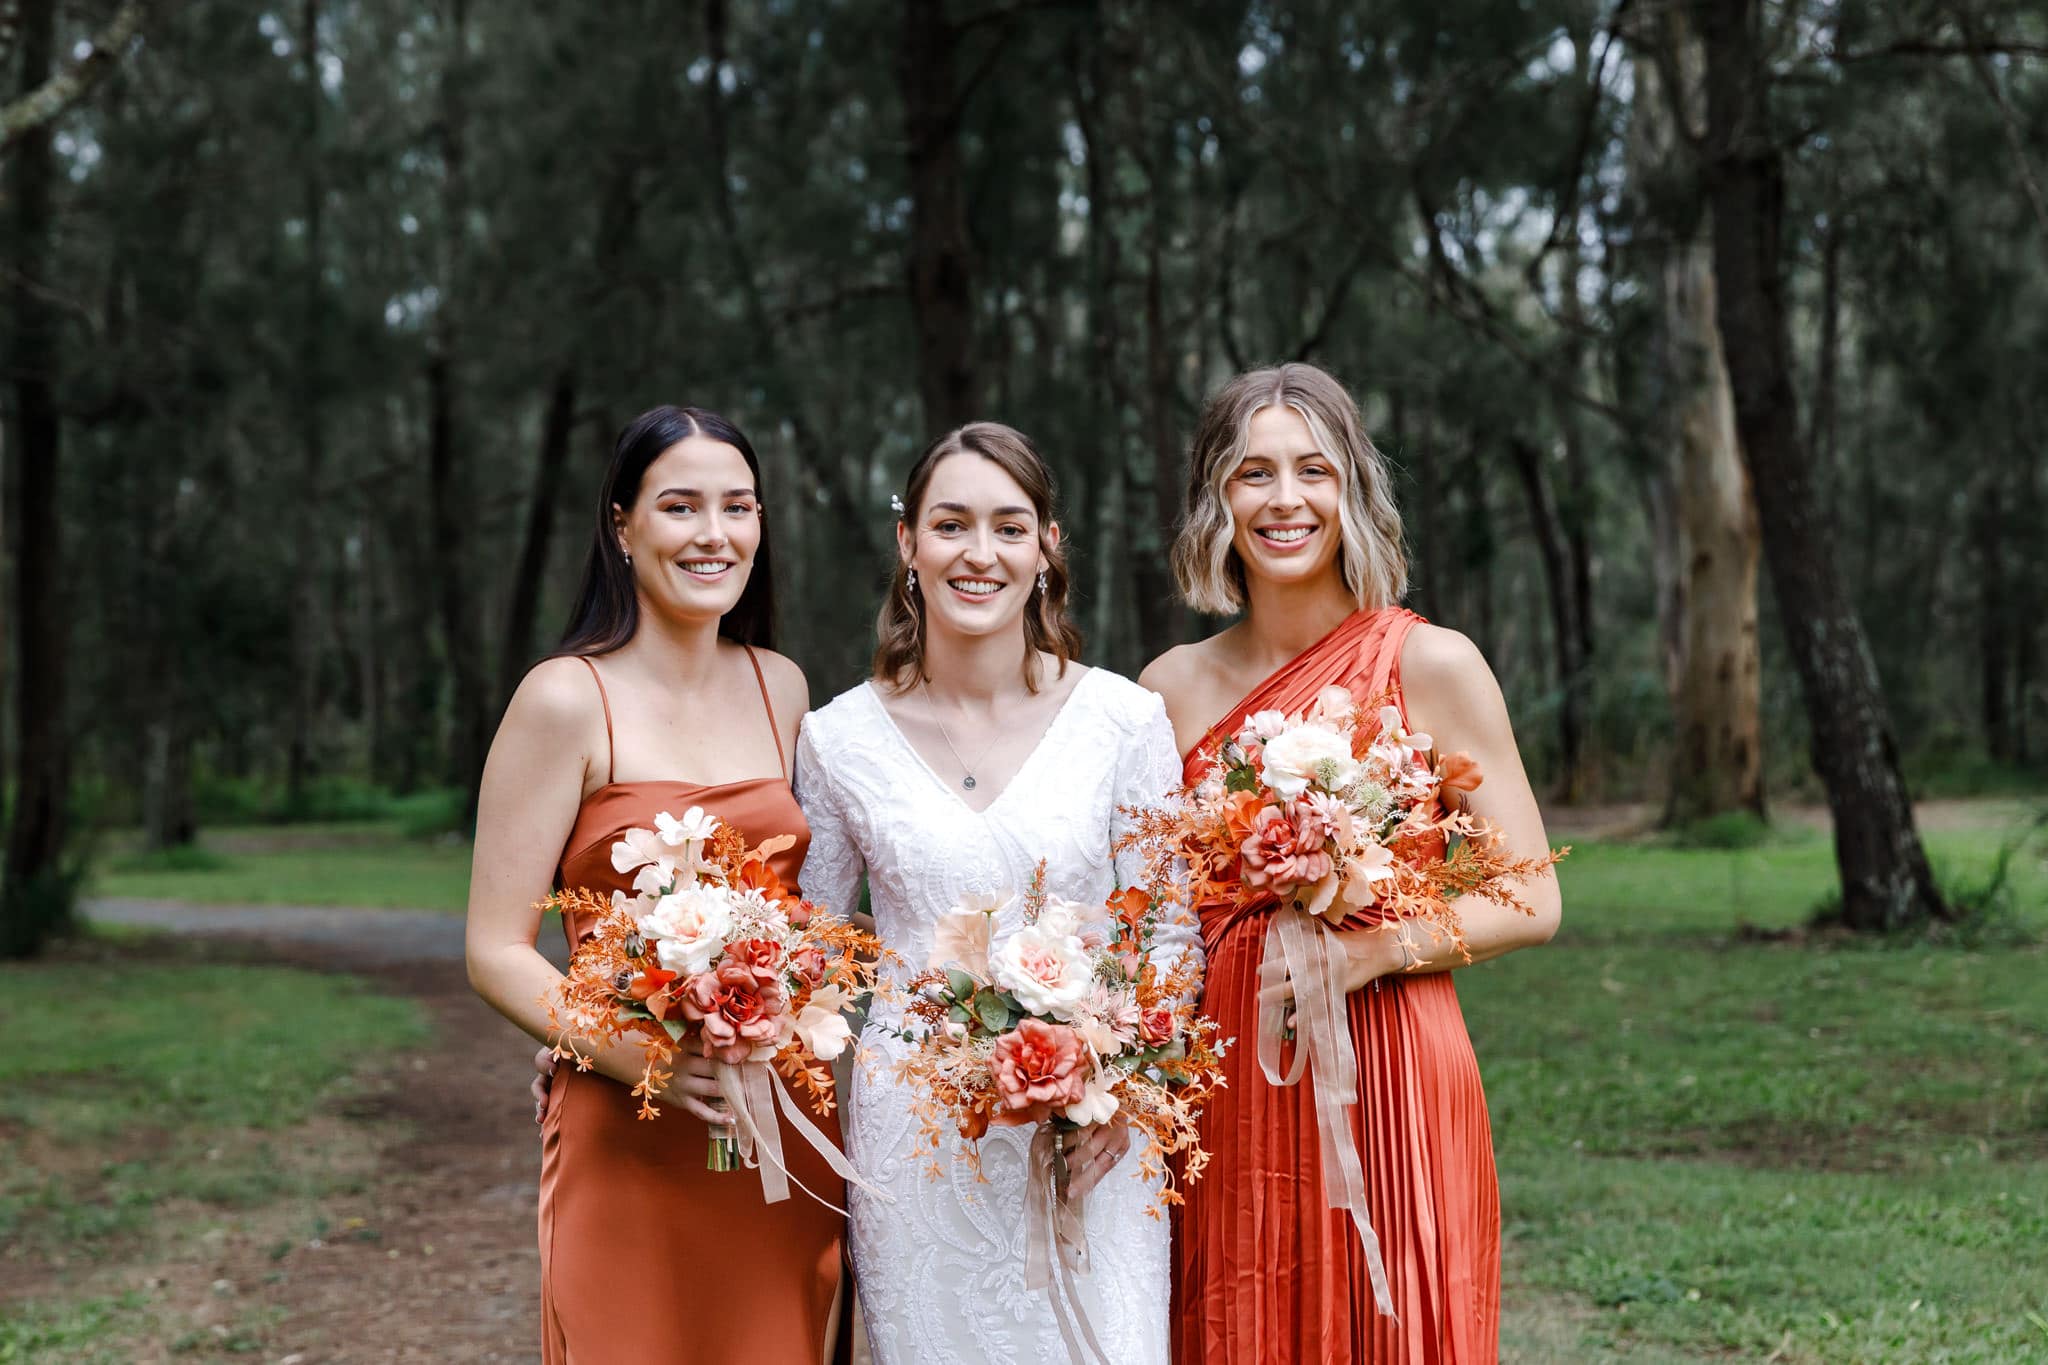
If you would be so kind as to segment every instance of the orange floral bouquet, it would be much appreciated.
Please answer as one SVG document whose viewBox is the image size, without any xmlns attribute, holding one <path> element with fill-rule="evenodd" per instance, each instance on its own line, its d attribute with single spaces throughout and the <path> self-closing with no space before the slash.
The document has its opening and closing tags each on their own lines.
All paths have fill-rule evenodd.
<svg viewBox="0 0 2048 1365">
<path fill-rule="evenodd" d="M 1476 790 L 1483 776 L 1468 754 L 1435 757 L 1432 736 L 1410 732 L 1390 696 L 1374 707 L 1360 706 L 1347 689 L 1330 686 L 1302 713 L 1257 712 L 1217 746 L 1215 770 L 1164 809 L 1132 812 L 1138 826 L 1118 847 L 1136 847 L 1159 882 L 1183 864 L 1194 903 L 1269 912 L 1262 975 L 1284 970 L 1294 988 L 1293 1010 L 1304 1034 L 1284 1075 L 1285 1007 L 1268 1000 L 1259 1008 L 1258 1053 L 1263 1073 L 1273 1085 L 1293 1085 L 1312 1068 L 1318 1121 L 1333 1181 L 1332 1206 L 1348 1209 L 1361 1236 L 1380 1309 L 1393 1313 L 1378 1246 L 1366 1213 L 1362 1168 L 1341 1109 L 1357 1100 L 1357 1072 L 1329 929 L 1391 924 L 1411 965 L 1418 961 L 1412 925 L 1428 924 L 1468 957 L 1455 901 L 1471 895 L 1527 912 L 1514 887 L 1553 865 L 1568 849 L 1533 858 L 1516 857 L 1491 825 L 1446 801 L 1446 794 Z"/>
<path fill-rule="evenodd" d="M 1196 1116 L 1207 1095 L 1223 1081 L 1216 1023 L 1196 1013 L 1200 961 L 1192 955 L 1167 964 L 1155 938 L 1163 918 L 1179 909 L 1170 896 L 1138 887 L 1116 893 L 1098 907 L 1047 895 L 1041 863 L 1023 900 L 1023 926 L 995 944 L 996 919 L 1011 903 L 1003 897 L 974 898 L 941 916 L 927 971 L 908 982 L 903 1037 L 913 1048 L 893 1069 L 912 1088 L 921 1129 L 918 1151 L 937 1154 L 948 1119 L 971 1144 L 993 1125 L 1040 1124 L 1028 1157 L 1026 1284 L 1048 1288 L 1055 1274 L 1087 1268 L 1079 1201 L 1069 1195 L 1061 1135 L 1122 1116 L 1142 1136 L 1141 1171 L 1160 1183 L 1159 1201 L 1148 1212 L 1181 1200 L 1166 1159 L 1178 1152 L 1185 1180 L 1197 1180 L 1208 1158 L 1196 1139 Z M 1071 1354 L 1082 1359 L 1084 1343 L 1102 1355 L 1071 1291 L 1051 1297 Z"/>
<path fill-rule="evenodd" d="M 715 1062 L 722 1096 L 734 1114 L 736 1133 L 713 1135 L 706 1165 L 718 1171 L 760 1165 L 768 1202 L 789 1197 L 776 1110 L 847 1179 L 855 1179 L 842 1154 L 811 1122 L 782 1081 L 796 1083 L 823 1113 L 832 1110 L 834 1083 L 829 1065 L 852 1041 L 844 1011 L 867 1003 L 886 952 L 874 936 L 796 896 L 772 869 L 767 859 L 793 845 L 794 836 L 776 836 L 750 849 L 739 831 L 694 806 L 680 819 L 660 812 L 654 829 L 631 829 L 611 847 L 614 869 L 634 875 L 633 894 L 615 890 L 609 900 L 584 887 L 559 892 L 542 905 L 589 918 L 596 928 L 575 950 L 563 984 L 547 1002 L 558 1055 L 587 1071 L 592 1063 L 578 1044 L 595 1048 L 635 1034 L 644 1041 L 643 1075 L 633 1088 L 642 1120 L 659 1116 L 655 1098 L 673 1076 L 667 1068 L 684 1048 Z"/>
</svg>

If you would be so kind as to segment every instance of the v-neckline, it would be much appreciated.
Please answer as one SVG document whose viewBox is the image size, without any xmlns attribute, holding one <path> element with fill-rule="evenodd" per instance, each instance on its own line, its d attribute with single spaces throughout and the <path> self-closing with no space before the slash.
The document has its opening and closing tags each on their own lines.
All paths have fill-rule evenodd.
<svg viewBox="0 0 2048 1365">
<path fill-rule="evenodd" d="M 977 817 L 987 817 L 1028 774 L 1074 704 L 1077 696 L 1099 669 L 1091 667 L 1075 683 L 1047 724 L 1032 748 L 1006 783 L 986 805 L 978 809 L 967 802 L 955 785 L 945 781 L 910 740 L 887 708 L 872 679 L 860 684 L 873 707 L 898 743 L 911 757 L 934 785 L 966 812 Z"/>
</svg>

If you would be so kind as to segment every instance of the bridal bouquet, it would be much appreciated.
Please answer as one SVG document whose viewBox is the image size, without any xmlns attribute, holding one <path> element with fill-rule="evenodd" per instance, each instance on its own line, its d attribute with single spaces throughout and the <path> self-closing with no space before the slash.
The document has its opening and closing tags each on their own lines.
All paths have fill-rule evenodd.
<svg viewBox="0 0 2048 1365">
<path fill-rule="evenodd" d="M 644 1041 L 644 1069 L 632 1092 L 644 1120 L 659 1116 L 654 1100 L 673 1075 L 666 1069 L 685 1048 L 715 1062 L 722 1096 L 735 1114 L 737 1134 L 714 1134 L 706 1164 L 726 1171 L 762 1152 L 764 1190 L 770 1203 L 788 1196 L 776 1109 L 847 1177 L 843 1155 L 811 1123 L 775 1073 L 802 1088 L 822 1112 L 831 1112 L 834 1081 L 828 1064 L 848 1048 L 852 1034 L 843 1012 L 867 1001 L 885 952 L 875 937 L 797 897 L 767 862 L 796 841 L 779 835 L 749 849 L 741 832 L 694 806 L 679 819 L 662 811 L 651 829 L 631 829 L 611 847 L 613 868 L 634 875 L 632 894 L 568 888 L 542 905 L 590 918 L 596 930 L 576 948 L 559 994 L 546 1002 L 557 1035 L 556 1053 L 590 1069 L 578 1043 L 596 1048 L 636 1034 Z"/>
<path fill-rule="evenodd" d="M 927 971 L 909 981 L 904 1037 L 913 1049 L 894 1066 L 897 1078 L 911 1087 L 921 1130 L 918 1151 L 937 1153 L 949 1120 L 971 1144 L 993 1125 L 1039 1124 L 1028 1155 L 1026 1286 L 1036 1289 L 1086 1267 L 1086 1245 L 1078 1199 L 1069 1195 L 1061 1136 L 1121 1116 L 1142 1135 L 1141 1172 L 1159 1183 L 1159 1206 L 1180 1201 L 1166 1158 L 1180 1152 L 1185 1180 L 1197 1180 L 1208 1158 L 1197 1142 L 1196 1116 L 1207 1095 L 1223 1081 L 1217 1024 L 1195 1012 L 1201 967 L 1193 958 L 1164 964 L 1154 942 L 1161 917 L 1177 909 L 1168 896 L 1143 888 L 1127 888 L 1095 907 L 1047 894 L 1042 862 L 1023 900 L 1024 925 L 992 948 L 996 921 L 1011 899 L 991 896 L 965 901 L 940 918 Z M 1107 1360 L 1070 1286 L 1050 1296 L 1072 1359 Z"/>
<path fill-rule="evenodd" d="M 1533 858 L 1517 857 L 1489 824 L 1448 802 L 1446 794 L 1477 789 L 1483 775 L 1463 752 L 1436 759 L 1432 736 L 1408 731 L 1397 705 L 1360 706 L 1347 689 L 1330 686 L 1303 713 L 1256 712 L 1218 746 L 1214 771 L 1162 810 L 1131 812 L 1138 824 L 1118 849 L 1138 848 L 1154 878 L 1184 864 L 1193 902 L 1268 913 L 1261 977 L 1270 983 L 1283 973 L 1293 988 L 1292 1010 L 1303 1034 L 1283 1075 L 1287 1006 L 1262 996 L 1257 1034 L 1260 1068 L 1272 1085 L 1293 1086 L 1310 1067 L 1333 1207 L 1348 1210 L 1360 1235 L 1380 1309 L 1393 1314 L 1377 1242 L 1366 1209 L 1362 1168 L 1343 1109 L 1357 1100 L 1358 1080 L 1337 954 L 1326 930 L 1345 925 L 1390 924 L 1410 966 L 1419 961 L 1412 926 L 1427 925 L 1469 958 L 1454 902 L 1468 895 L 1523 910 L 1515 884 L 1547 869 L 1568 849 Z"/>
<path fill-rule="evenodd" d="M 1186 1179 L 1197 1179 L 1207 1159 L 1195 1140 L 1195 1117 L 1205 1096 L 1220 1082 L 1222 1048 L 1213 1022 L 1196 1014 L 1200 967 L 1193 959 L 1163 966 L 1153 944 L 1160 918 L 1175 907 L 1142 887 L 1121 891 L 1097 907 L 1047 894 L 1042 863 L 1023 899 L 1024 925 L 992 950 L 994 925 L 1011 901 L 993 896 L 969 900 L 940 917 L 928 970 L 907 983 L 907 1036 L 914 1048 L 894 1069 L 919 1095 L 920 1153 L 937 1151 L 948 1119 L 971 1142 L 995 1125 L 1047 1124 L 1047 1131 L 1068 1131 L 1122 1117 L 1143 1136 L 1142 1169 L 1161 1180 L 1161 1203 L 1179 1202 L 1165 1158 L 1183 1152 Z"/>
</svg>

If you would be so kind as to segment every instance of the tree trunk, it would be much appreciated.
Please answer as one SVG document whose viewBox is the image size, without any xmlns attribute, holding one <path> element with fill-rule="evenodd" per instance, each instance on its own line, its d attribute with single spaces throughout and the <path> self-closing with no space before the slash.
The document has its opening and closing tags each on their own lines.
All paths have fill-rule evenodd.
<svg viewBox="0 0 2048 1365">
<path fill-rule="evenodd" d="M 904 107 L 911 215 L 907 276 L 916 330 L 918 379 L 927 425 L 934 435 L 980 416 L 975 354 L 971 259 L 962 189 L 958 91 L 954 67 L 960 32 L 947 17 L 944 0 L 904 0 L 897 74 Z"/>
<path fill-rule="evenodd" d="M 471 502 L 463 434 L 460 426 L 458 373 L 465 261 L 462 240 L 467 219 L 466 145 L 467 43 L 467 0 L 453 0 L 449 44 L 442 75 L 443 201 L 441 291 L 430 339 L 427 369 L 429 550 L 449 683 L 450 727 L 445 780 L 465 791 L 465 817 L 472 820 L 488 739 L 489 686 L 484 674 L 479 601 L 472 586 L 468 524 Z"/>
<path fill-rule="evenodd" d="M 2003 546 L 2002 501 L 2012 493 L 2000 470 L 1981 476 L 1973 497 L 1971 535 L 1976 561 L 1979 708 L 1985 751 L 1995 759 L 2008 759 L 2012 725 L 2008 694 L 2011 630 L 2009 591 L 2012 582 Z"/>
<path fill-rule="evenodd" d="M 197 833 L 192 784 L 192 737 L 188 727 L 182 723 L 182 706 L 173 701 L 165 714 L 148 725 L 144 789 L 144 823 L 148 847 L 159 851 L 193 844 Z"/>
<path fill-rule="evenodd" d="M 322 580 L 328 519 L 317 493 L 325 466 L 323 402 L 324 286 L 322 257 L 324 190 L 320 168 L 320 107 L 324 97 L 320 66 L 320 0 L 303 0 L 300 42 L 305 108 L 304 142 L 299 153 L 306 256 L 302 280 L 304 313 L 299 343 L 298 391 L 295 403 L 301 450 L 301 476 L 307 496 L 299 500 L 300 520 L 293 543 L 297 559 L 293 621 L 293 679 L 287 750 L 287 804 L 297 808 L 312 769 L 312 741 L 319 704 Z"/>
<path fill-rule="evenodd" d="M 535 655 L 533 637 L 555 518 L 574 429 L 577 377 L 573 366 L 565 365 L 556 375 L 551 386 L 518 561 L 510 590 L 498 669 L 498 699 L 501 708 L 508 701 Z"/>
<path fill-rule="evenodd" d="M 29 957 L 70 921 L 71 897 L 65 866 L 70 747 L 64 704 L 69 631 L 59 503 L 60 424 L 56 403 L 58 326 L 47 276 L 52 261 L 54 165 L 50 126 L 43 122 L 23 133 L 11 151 L 12 255 L 8 293 L 13 323 L 7 364 L 16 389 L 8 456 L 16 477 L 7 522 L 14 571 L 9 615 L 14 629 L 16 739 L 13 802 L 7 835 L 4 888 L 0 888 L 0 957 Z M 50 77 L 55 41 L 55 0 L 22 0 L 17 41 L 23 92 L 35 91 Z"/>
<path fill-rule="evenodd" d="M 1144 310 L 1146 345 L 1145 368 L 1145 448 L 1149 459 L 1150 523 L 1140 538 L 1143 551 L 1135 563 L 1137 626 L 1143 661 L 1155 658 L 1183 639 L 1184 612 L 1170 565 L 1170 550 L 1180 509 L 1184 471 L 1174 403 L 1174 348 L 1165 315 L 1164 280 L 1165 230 L 1171 216 L 1166 190 L 1172 147 L 1153 144 L 1146 165 L 1148 184 Z M 1148 138 L 1141 94 L 1136 101 L 1134 136 Z M 1142 61 L 1134 59 L 1131 70 L 1142 70 Z"/>
<path fill-rule="evenodd" d="M 1542 566 L 1552 625 L 1553 657 L 1560 698 L 1558 713 L 1559 768 L 1552 787 L 1560 799 L 1570 801 L 1577 795 L 1583 739 L 1577 683 L 1580 673 L 1578 626 L 1574 618 L 1569 549 L 1556 504 L 1543 469 L 1544 453 L 1532 441 L 1512 436 L 1508 445 L 1523 488 Z"/>
<path fill-rule="evenodd" d="M 1675 826 L 1738 809 L 1765 815 L 1762 760 L 1758 607 L 1760 531 L 1749 473 L 1741 460 L 1728 375 L 1714 326 L 1715 284 L 1709 249 L 1703 242 L 1669 248 L 1660 273 L 1666 391 L 1672 403 L 1669 431 L 1677 465 L 1676 498 L 1684 609 L 1674 706 L 1675 740 L 1664 821 Z"/>
<path fill-rule="evenodd" d="M 1718 325 L 1732 385 L 1740 448 L 1755 483 L 1766 557 L 1809 719 L 1814 763 L 1826 787 L 1833 820 L 1844 924 L 1861 931 L 1910 930 L 1953 915 L 1935 885 L 1914 821 L 1872 655 L 1838 571 L 1832 530 L 1819 503 L 1811 460 L 1801 438 L 1791 377 L 1791 347 L 1780 258 L 1785 198 L 1783 159 L 1769 119 L 1768 67 L 1758 39 L 1759 0 L 1703 0 L 1708 128 L 1704 175 L 1712 218 Z"/>
<path fill-rule="evenodd" d="M 1643 248 L 1642 270 L 1654 288 L 1650 416 L 1654 524 L 1659 547 L 1660 597 L 1669 612 L 1662 634 L 1675 734 L 1664 811 L 1665 824 L 1684 824 L 1733 810 L 1764 815 L 1758 611 L 1760 531 L 1750 477 L 1739 449 L 1729 377 L 1716 324 L 1714 264 L 1697 183 L 1670 183 L 1670 166 L 1684 164 L 1686 139 L 1701 118 L 1703 53 L 1682 11 L 1658 16 L 1647 50 L 1635 58 L 1636 87 L 1628 149 Z"/>
</svg>

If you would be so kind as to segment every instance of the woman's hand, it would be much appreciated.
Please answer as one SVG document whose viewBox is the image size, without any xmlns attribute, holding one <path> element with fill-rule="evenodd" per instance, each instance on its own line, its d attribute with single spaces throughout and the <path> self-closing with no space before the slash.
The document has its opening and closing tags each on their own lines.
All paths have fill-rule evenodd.
<svg viewBox="0 0 2048 1365">
<path fill-rule="evenodd" d="M 557 1064 L 552 1047 L 542 1047 L 536 1053 L 533 1060 L 536 1076 L 530 1084 L 529 1090 L 535 1104 L 535 1123 L 543 1126 L 550 1097 L 551 1087 Z"/>
<path fill-rule="evenodd" d="M 1097 1186 L 1123 1156 L 1131 1144 L 1130 1127 L 1125 1117 L 1120 1114 L 1105 1123 L 1091 1125 L 1062 1137 L 1068 1171 L 1068 1193 L 1075 1198 L 1080 1198 Z"/>
<path fill-rule="evenodd" d="M 672 1059 L 670 1080 L 661 1093 L 663 1098 L 703 1121 L 714 1129 L 731 1128 L 737 1119 L 724 1105 L 713 1062 L 701 1055 L 680 1053 Z"/>
<path fill-rule="evenodd" d="M 1356 991 L 1399 969 L 1403 960 L 1395 926 L 1383 925 L 1350 930 L 1318 930 L 1327 934 L 1337 963 L 1338 984 L 1346 994 Z M 1293 982 L 1288 975 L 1284 959 L 1275 957 L 1260 962 L 1260 1003 L 1272 1003 L 1286 1010 L 1285 1027 L 1291 1031 L 1295 1026 Z"/>
</svg>

